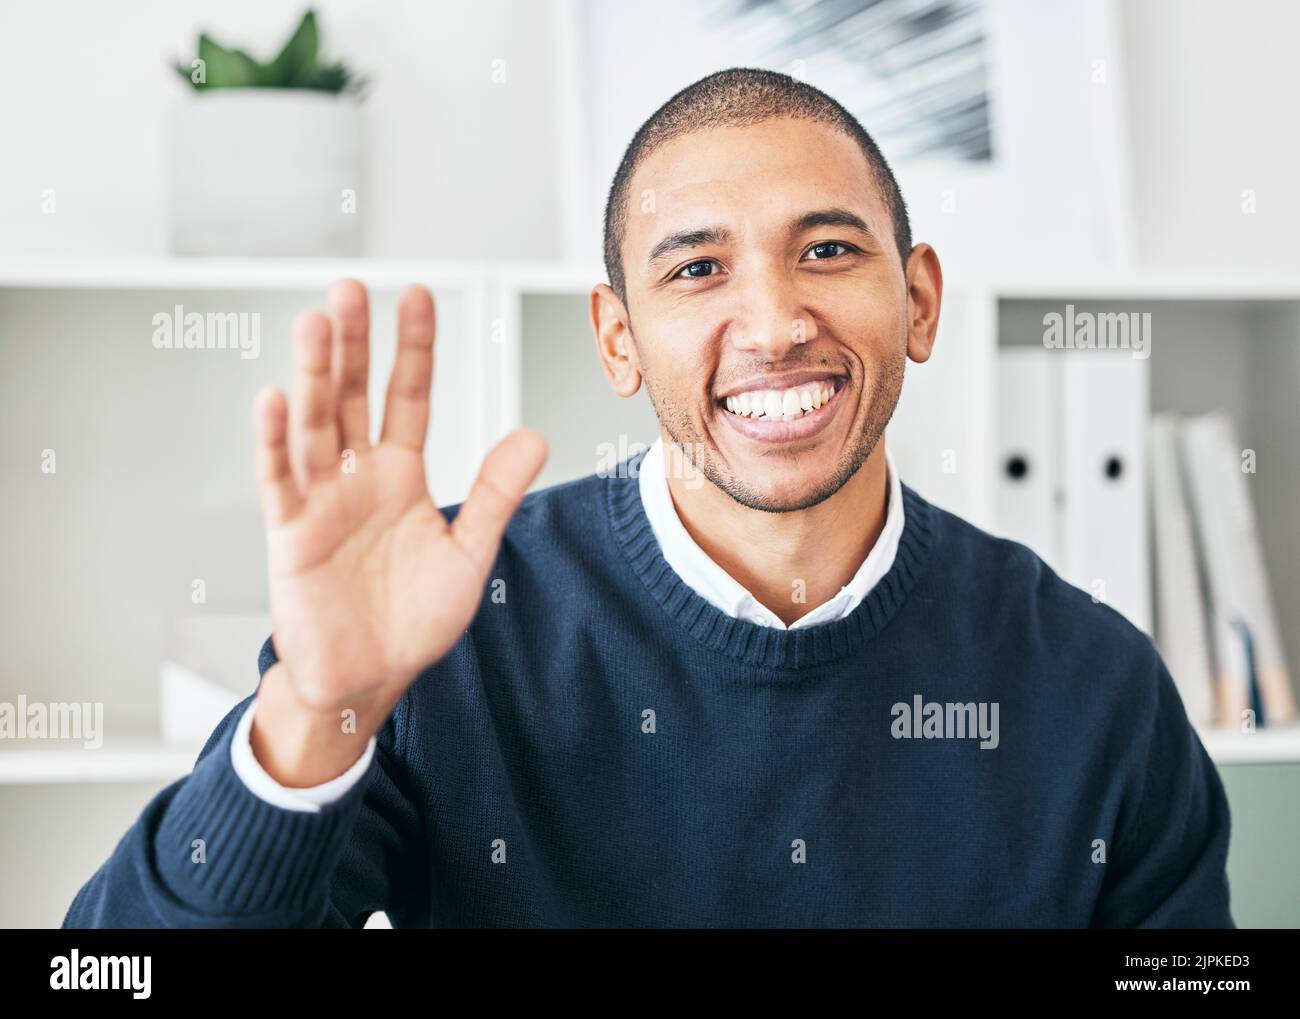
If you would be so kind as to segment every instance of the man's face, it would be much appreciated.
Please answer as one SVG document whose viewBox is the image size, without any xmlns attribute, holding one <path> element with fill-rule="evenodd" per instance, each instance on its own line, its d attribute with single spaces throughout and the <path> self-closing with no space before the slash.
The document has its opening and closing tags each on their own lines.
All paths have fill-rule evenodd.
<svg viewBox="0 0 1300 1019">
<path fill-rule="evenodd" d="M 628 194 L 628 224 L 622 249 L 636 360 L 663 428 L 700 471 L 721 489 L 746 506 L 771 511 L 799 510 L 828 498 L 849 480 L 874 449 L 897 403 L 907 350 L 907 288 L 888 210 L 877 192 L 867 159 L 852 139 L 825 125 L 783 117 L 751 126 L 711 129 L 689 134 L 661 146 L 637 169 Z"/>
</svg>

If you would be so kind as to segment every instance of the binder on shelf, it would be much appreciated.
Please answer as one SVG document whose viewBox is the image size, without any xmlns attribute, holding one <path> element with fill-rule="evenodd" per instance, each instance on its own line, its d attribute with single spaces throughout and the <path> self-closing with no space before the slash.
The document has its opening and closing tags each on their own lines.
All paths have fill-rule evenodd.
<svg viewBox="0 0 1300 1019">
<path fill-rule="evenodd" d="M 1121 349 L 1086 349 L 1074 351 L 1046 351 L 1059 362 L 1061 396 L 1058 452 L 1063 496 L 1061 552 L 1067 580 L 1115 608 L 1148 634 L 1152 631 L 1148 542 L 1146 436 L 1149 402 L 1148 361 Z"/>
<path fill-rule="evenodd" d="M 1199 573 L 1194 526 L 1183 485 L 1179 451 L 1179 417 L 1171 414 L 1154 414 L 1149 422 L 1148 457 L 1150 477 L 1151 535 L 1154 557 L 1154 619 L 1156 643 L 1177 687 L 1190 720 L 1197 726 L 1208 726 L 1222 716 L 1222 706 L 1216 705 L 1214 682 L 1211 673 L 1211 648 L 1204 593 Z"/>
<path fill-rule="evenodd" d="M 1059 572 L 1056 448 L 1054 353 L 1044 348 L 1010 347 L 998 351 L 997 445 L 996 521 L 1000 533 L 1033 549 L 1042 559 Z"/>
<path fill-rule="evenodd" d="M 1216 412 L 1189 419 L 1182 429 L 1181 442 L 1189 494 L 1196 521 L 1197 544 L 1206 577 L 1214 643 L 1213 655 L 1221 724 L 1238 726 L 1247 707 L 1255 711 L 1257 725 L 1284 723 L 1295 719 L 1296 707 L 1270 591 L 1249 488 L 1249 474 L 1243 470 L 1243 451 L 1230 418 L 1223 412 Z"/>
</svg>

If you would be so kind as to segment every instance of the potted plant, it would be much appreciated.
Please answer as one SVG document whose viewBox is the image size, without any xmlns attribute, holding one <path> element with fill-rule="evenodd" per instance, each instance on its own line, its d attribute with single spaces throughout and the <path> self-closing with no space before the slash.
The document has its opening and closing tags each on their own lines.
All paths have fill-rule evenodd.
<svg viewBox="0 0 1300 1019">
<path fill-rule="evenodd" d="M 360 253 L 361 99 L 365 83 L 343 64 L 322 61 L 316 15 L 309 9 L 274 59 L 263 63 L 239 49 L 222 46 L 205 33 L 199 36 L 196 58 L 174 66 L 191 88 L 171 117 L 170 214 L 173 252 L 188 255 L 350 255 Z"/>
</svg>

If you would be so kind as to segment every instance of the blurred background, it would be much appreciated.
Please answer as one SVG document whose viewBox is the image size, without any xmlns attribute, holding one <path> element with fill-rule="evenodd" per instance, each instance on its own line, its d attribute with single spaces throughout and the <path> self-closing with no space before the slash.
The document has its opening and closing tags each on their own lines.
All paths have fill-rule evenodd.
<svg viewBox="0 0 1300 1019">
<path fill-rule="evenodd" d="M 827 91 L 859 117 L 890 159 L 912 213 L 914 236 L 937 247 L 947 283 L 936 357 L 910 369 L 888 440 L 906 481 L 935 502 L 1035 548 L 1061 574 L 1125 614 L 1156 640 L 1230 795 L 1234 830 L 1228 873 L 1239 926 L 1300 926 L 1300 744 L 1293 675 L 1300 662 L 1300 248 L 1300 141 L 1290 127 L 1300 9 L 1278 2 L 1032 0 L 534 0 L 530 2 L 271 2 L 0 0 L 0 555 L 0 926 L 58 926 L 73 897 L 157 790 L 187 774 L 208 731 L 257 682 L 256 652 L 266 632 L 263 537 L 250 471 L 250 400 L 261 385 L 289 381 L 288 323 L 339 275 L 357 275 L 372 287 L 376 396 L 390 367 L 396 295 L 411 281 L 435 291 L 440 322 L 429 469 L 438 502 L 459 502 L 490 443 L 521 422 L 543 430 L 553 451 L 540 485 L 603 470 L 656 435 L 648 401 L 610 395 L 595 355 L 585 298 L 599 281 L 603 200 L 624 148 L 641 122 L 682 86 L 730 65 L 779 69 Z M 99 738 L 14 724 L 32 705 L 66 704 Z"/>
</svg>

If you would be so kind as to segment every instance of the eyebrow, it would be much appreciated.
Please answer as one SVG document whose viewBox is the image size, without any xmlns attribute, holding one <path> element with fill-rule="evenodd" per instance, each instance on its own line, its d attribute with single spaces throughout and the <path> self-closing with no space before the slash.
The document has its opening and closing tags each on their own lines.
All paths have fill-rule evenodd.
<svg viewBox="0 0 1300 1019">
<path fill-rule="evenodd" d="M 812 212 L 799 217 L 790 224 L 789 231 L 794 234 L 817 227 L 828 226 L 839 226 L 857 230 L 873 238 L 872 231 L 861 217 L 847 209 L 836 207 Z"/>
<path fill-rule="evenodd" d="M 733 236 L 730 230 L 720 225 L 679 231 L 669 234 L 658 242 L 651 251 L 646 264 L 651 267 L 668 255 L 681 250 L 711 244 L 728 244 Z M 834 207 L 805 213 L 797 217 L 787 225 L 787 233 L 796 234 L 818 227 L 835 226 L 853 229 L 874 238 L 871 230 L 862 218 L 848 209 Z"/>
<path fill-rule="evenodd" d="M 684 249 L 710 244 L 725 244 L 730 242 L 732 238 L 731 231 L 724 227 L 715 226 L 680 231 L 670 234 L 659 241 L 651 251 L 647 264 L 652 266 L 671 253 Z"/>
</svg>

